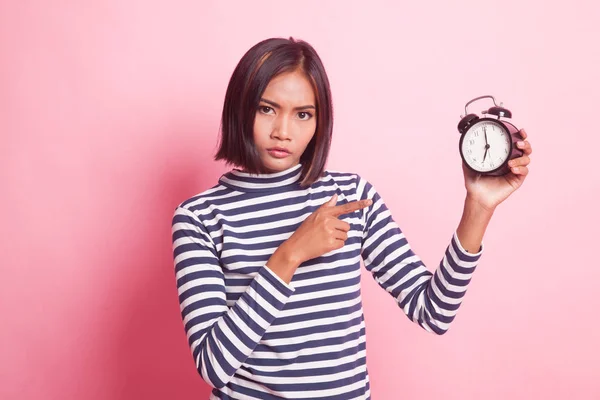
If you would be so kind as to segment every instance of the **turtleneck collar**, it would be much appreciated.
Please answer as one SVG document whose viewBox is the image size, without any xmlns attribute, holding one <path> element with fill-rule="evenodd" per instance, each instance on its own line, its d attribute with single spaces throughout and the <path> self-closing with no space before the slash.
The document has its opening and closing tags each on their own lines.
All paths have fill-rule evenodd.
<svg viewBox="0 0 600 400">
<path fill-rule="evenodd" d="M 218 179 L 220 183 L 235 190 L 247 192 L 264 191 L 277 190 L 283 188 L 287 188 L 298 187 L 303 164 L 299 163 L 283 171 L 273 173 L 253 174 L 243 172 L 239 169 L 235 168 L 224 174 Z"/>
</svg>

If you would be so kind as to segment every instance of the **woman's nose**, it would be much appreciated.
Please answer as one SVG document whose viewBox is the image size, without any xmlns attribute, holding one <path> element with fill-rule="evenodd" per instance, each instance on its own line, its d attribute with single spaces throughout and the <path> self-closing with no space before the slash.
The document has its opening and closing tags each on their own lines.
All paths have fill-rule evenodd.
<svg viewBox="0 0 600 400">
<path fill-rule="evenodd" d="M 275 125 L 273 132 L 273 135 L 281 139 L 284 139 L 289 137 L 289 124 L 288 120 L 285 116 L 280 118 L 279 118 Z"/>
</svg>

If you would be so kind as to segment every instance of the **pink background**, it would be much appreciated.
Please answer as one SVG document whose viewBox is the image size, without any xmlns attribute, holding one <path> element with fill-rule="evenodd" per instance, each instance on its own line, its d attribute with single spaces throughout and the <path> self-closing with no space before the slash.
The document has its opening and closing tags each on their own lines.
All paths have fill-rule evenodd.
<svg viewBox="0 0 600 400">
<path fill-rule="evenodd" d="M 227 167 L 212 161 L 224 93 L 235 64 L 249 47 L 267 37 L 292 35 L 310 42 L 321 55 L 331 80 L 336 117 L 329 169 L 358 172 L 376 185 L 412 245 L 431 270 L 436 267 L 460 219 L 465 192 L 460 163 L 456 125 L 467 101 L 482 94 L 493 94 L 514 112 L 513 122 L 526 129 L 534 148 L 529 176 L 523 187 L 498 208 L 485 236 L 486 249 L 455 322 L 445 337 L 432 336 L 410 321 L 368 274 L 362 276 L 373 399 L 600 399 L 600 350 L 598 233 L 600 194 L 600 132 L 598 128 L 600 52 L 599 7 L 595 1 L 411 2 L 232 2 L 100 0 L 78 1 L 5 1 L 0 2 L 0 159 L 2 237 L 0 243 L 0 399 L 207 399 L 209 388 L 195 371 L 180 318 L 171 257 L 170 220 L 175 204 L 213 185 Z"/>
</svg>

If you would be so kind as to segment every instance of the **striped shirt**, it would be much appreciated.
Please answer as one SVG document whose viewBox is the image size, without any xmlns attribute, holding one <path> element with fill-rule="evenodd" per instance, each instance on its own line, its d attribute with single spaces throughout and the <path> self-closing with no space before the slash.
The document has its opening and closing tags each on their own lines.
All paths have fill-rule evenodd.
<svg viewBox="0 0 600 400">
<path fill-rule="evenodd" d="M 366 361 L 366 338 L 360 287 L 361 260 L 380 287 L 391 295 L 408 318 L 428 332 L 439 335 L 447 331 L 456 314 L 483 250 L 483 243 L 477 253 L 469 253 L 462 247 L 455 230 L 436 270 L 432 274 L 413 250 L 373 185 L 357 174 L 327 170 L 311 187 L 301 188 L 300 184 L 301 163 L 284 171 L 254 176 L 235 168 L 222 175 L 216 185 L 180 203 L 175 209 L 172 222 L 173 257 L 181 314 L 190 349 L 199 374 L 212 388 L 210 399 L 370 399 L 370 387 Z M 351 228 L 344 246 L 302 263 L 288 284 L 265 265 L 278 246 L 291 236 L 304 220 L 334 194 L 338 193 L 337 205 L 361 199 L 373 199 L 371 206 L 337 217 L 349 223 Z"/>
</svg>

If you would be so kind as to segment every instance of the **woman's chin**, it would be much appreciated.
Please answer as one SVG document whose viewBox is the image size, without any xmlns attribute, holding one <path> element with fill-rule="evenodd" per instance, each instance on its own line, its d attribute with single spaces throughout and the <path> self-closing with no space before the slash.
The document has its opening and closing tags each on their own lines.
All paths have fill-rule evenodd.
<svg viewBox="0 0 600 400">
<path fill-rule="evenodd" d="M 274 173 L 286 170 L 286 169 L 290 168 L 297 163 L 291 155 L 284 158 L 279 158 L 267 156 L 269 158 L 262 160 L 264 168 L 269 172 L 266 173 Z"/>
</svg>

